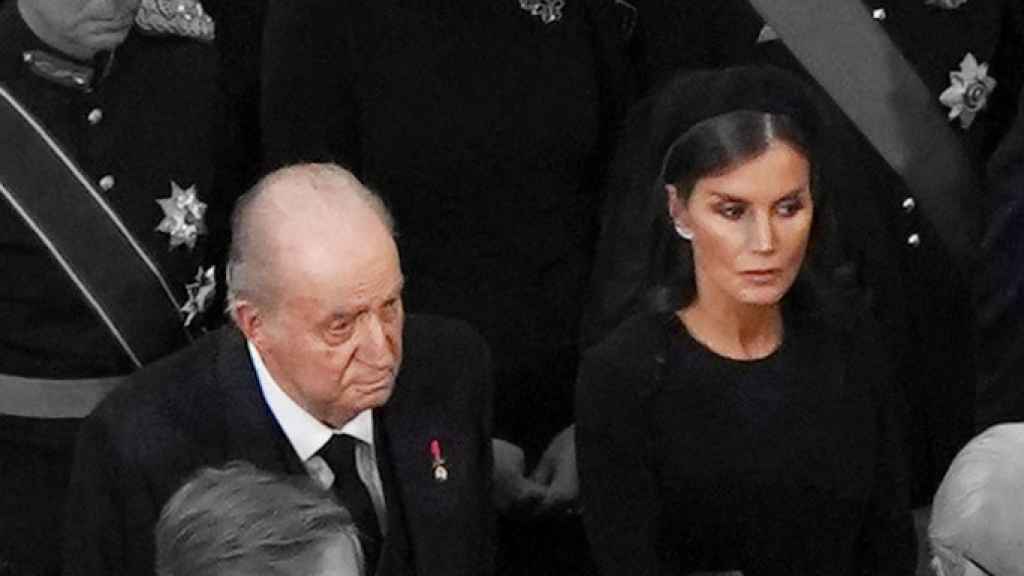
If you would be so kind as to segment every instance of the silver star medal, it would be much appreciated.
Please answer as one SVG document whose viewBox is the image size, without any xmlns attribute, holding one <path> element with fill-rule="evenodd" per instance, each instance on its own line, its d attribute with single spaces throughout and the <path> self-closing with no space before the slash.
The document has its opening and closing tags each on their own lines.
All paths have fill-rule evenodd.
<svg viewBox="0 0 1024 576">
<path fill-rule="evenodd" d="M 974 55 L 968 52 L 960 64 L 960 69 L 950 72 L 950 85 L 939 97 L 941 103 L 950 108 L 948 116 L 950 120 L 958 118 L 962 129 L 968 129 L 973 122 L 977 114 L 986 106 L 988 98 L 996 86 L 996 80 L 988 76 L 988 63 L 978 63 Z"/>
<path fill-rule="evenodd" d="M 194 248 L 199 235 L 207 233 L 203 219 L 208 205 L 199 200 L 196 194 L 195 185 L 183 190 L 177 183 L 171 181 L 172 190 L 171 196 L 155 200 L 163 211 L 164 215 L 155 230 L 169 234 L 170 240 L 170 248 L 173 249 L 181 245 L 186 245 L 190 250 Z"/>
<path fill-rule="evenodd" d="M 187 328 L 197 316 L 208 309 L 216 290 L 215 267 L 211 266 L 205 269 L 199 266 L 193 282 L 186 284 L 186 291 L 189 298 L 179 311 L 185 316 L 184 324 Z"/>
</svg>

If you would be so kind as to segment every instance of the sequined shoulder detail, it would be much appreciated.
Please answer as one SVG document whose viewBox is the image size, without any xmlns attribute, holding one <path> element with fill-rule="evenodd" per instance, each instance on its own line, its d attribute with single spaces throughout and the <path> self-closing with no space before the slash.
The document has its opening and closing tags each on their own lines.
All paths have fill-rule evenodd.
<svg viewBox="0 0 1024 576">
<path fill-rule="evenodd" d="M 212 41 L 215 37 L 215 24 L 212 18 L 205 12 L 200 0 L 142 0 L 139 7 L 135 20 L 136 27 L 147 34 L 181 36 L 207 42 Z"/>
</svg>

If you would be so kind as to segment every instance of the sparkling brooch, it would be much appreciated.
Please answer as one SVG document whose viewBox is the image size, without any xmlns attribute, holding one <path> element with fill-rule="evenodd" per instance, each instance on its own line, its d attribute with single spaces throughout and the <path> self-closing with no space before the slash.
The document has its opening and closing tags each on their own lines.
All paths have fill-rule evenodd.
<svg viewBox="0 0 1024 576">
<path fill-rule="evenodd" d="M 519 0 L 520 8 L 534 16 L 538 17 L 546 24 L 551 24 L 562 19 L 562 10 L 565 5 L 565 0 Z"/>
<path fill-rule="evenodd" d="M 988 63 L 978 63 L 973 54 L 969 53 L 961 61 L 959 70 L 950 72 L 950 85 L 939 97 L 940 102 L 950 108 L 949 119 L 959 118 L 961 127 L 965 130 L 969 128 L 977 114 L 986 106 L 988 98 L 996 86 L 996 80 L 988 76 Z"/>
<path fill-rule="evenodd" d="M 155 230 L 169 234 L 171 249 L 184 244 L 190 249 L 194 248 L 199 235 L 207 233 L 203 219 L 208 206 L 197 198 L 195 185 L 183 190 L 177 183 L 171 181 L 172 190 L 171 196 L 155 200 L 163 211 L 164 215 Z"/>
<path fill-rule="evenodd" d="M 925 0 L 925 4 L 930 6 L 934 6 L 945 9 L 949 10 L 953 10 L 958 8 L 967 2 L 967 0 Z"/>
<path fill-rule="evenodd" d="M 135 22 L 139 29 L 152 34 L 163 34 L 187 37 L 207 42 L 212 41 L 215 37 L 215 24 L 213 20 L 205 11 L 200 0 L 142 0 L 136 14 Z"/>
<path fill-rule="evenodd" d="M 206 311 L 209 307 L 215 294 L 216 287 L 215 266 L 204 269 L 199 266 L 193 282 L 186 284 L 186 288 L 188 299 L 179 311 L 185 316 L 184 324 L 187 328 L 198 315 Z"/>
</svg>

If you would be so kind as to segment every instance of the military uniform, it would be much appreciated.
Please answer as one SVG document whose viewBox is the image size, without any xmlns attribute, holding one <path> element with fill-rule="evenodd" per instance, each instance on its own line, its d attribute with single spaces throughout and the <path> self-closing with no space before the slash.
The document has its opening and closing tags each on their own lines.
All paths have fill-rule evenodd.
<svg viewBox="0 0 1024 576">
<path fill-rule="evenodd" d="M 194 28 L 175 30 L 173 22 L 165 21 L 143 33 L 141 19 L 121 46 L 88 62 L 76 61 L 42 43 L 21 19 L 15 2 L 5 2 L 0 11 L 0 84 L 42 125 L 88 177 L 117 216 L 162 272 L 167 285 L 184 304 L 200 285 L 208 286 L 208 276 L 200 275 L 212 237 L 219 238 L 226 205 L 215 196 L 215 159 L 219 149 L 221 111 L 216 50 Z M 0 374 L 49 379 L 81 379 L 125 374 L 133 364 L 38 238 L 7 202 L 0 201 L 0 360 Z M 30 573 L 56 573 L 64 493 L 77 419 L 40 419 L 0 415 L 0 559 Z M 189 239 L 174 233 L 162 221 L 180 207 L 197 209 L 208 232 Z M 81 242 L 91 242 L 89 230 L 81 230 Z M 105 246 L 93 247 L 101 256 Z M 202 321 L 193 317 L 192 329 Z"/>
<path fill-rule="evenodd" d="M 835 106 L 831 112 L 840 130 L 819 163 L 835 202 L 843 250 L 855 266 L 861 284 L 870 292 L 879 316 L 888 329 L 898 378 L 905 393 L 916 503 L 926 503 L 956 451 L 973 434 L 974 370 L 970 294 L 966 281 L 905 183 Z M 1022 74 L 1021 6 L 1012 1 L 946 0 L 865 0 L 864 5 L 897 46 L 935 97 L 935 106 L 950 116 L 960 96 L 959 109 L 950 122 L 978 173 L 1012 120 Z M 764 63 L 807 73 L 782 41 L 746 0 L 717 0 L 713 2 L 665 2 L 661 0 L 640 0 L 638 27 L 645 53 L 646 75 L 652 87 L 678 69 Z M 969 54 L 996 87 L 979 102 L 965 102 L 953 87 L 952 71 L 962 77 L 980 74 L 978 66 L 965 73 L 964 63 Z M 590 331 L 601 333 L 622 315 L 604 310 L 591 315 Z"/>
</svg>

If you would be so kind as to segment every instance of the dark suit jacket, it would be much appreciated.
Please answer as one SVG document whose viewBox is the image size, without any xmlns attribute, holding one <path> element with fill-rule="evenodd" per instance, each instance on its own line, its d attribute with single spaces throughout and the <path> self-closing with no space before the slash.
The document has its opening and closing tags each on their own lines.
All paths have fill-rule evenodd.
<svg viewBox="0 0 1024 576">
<path fill-rule="evenodd" d="M 988 164 L 986 191 L 989 217 L 981 257 L 982 269 L 975 282 L 979 308 L 979 356 L 980 376 L 976 406 L 976 421 L 978 431 L 999 423 L 1024 420 L 1024 390 L 1020 385 L 1020 375 L 1024 373 L 1024 115 L 1019 111 L 1016 120 Z M 1024 93 L 1019 109 L 1024 112 Z"/>
<path fill-rule="evenodd" d="M 211 335 L 182 352 L 139 373 L 132 383 L 106 399 L 82 426 L 70 490 L 65 575 L 121 576 L 153 574 L 154 561 L 153 528 L 164 503 L 196 468 L 241 459 L 278 473 L 304 473 L 303 467 L 263 399 L 242 335 L 231 326 Z M 374 412 L 379 461 L 388 505 L 389 531 L 384 542 L 378 574 L 440 576 L 489 574 L 491 570 L 492 509 L 490 502 L 490 405 L 489 356 L 485 344 L 467 325 L 439 318 L 410 316 L 406 321 L 403 364 L 390 403 Z M 439 484 L 433 476 L 429 446 L 435 438 L 440 444 L 450 473 L 447 481 Z"/>
</svg>

